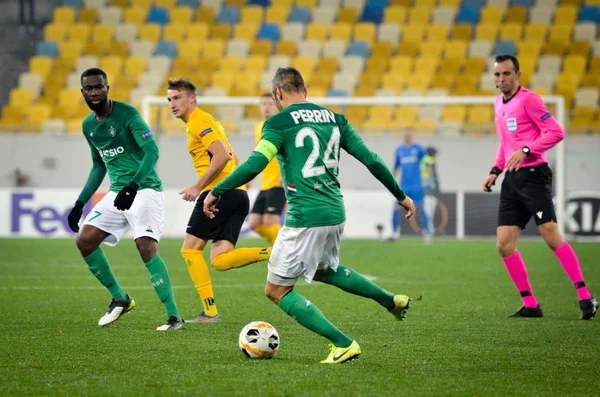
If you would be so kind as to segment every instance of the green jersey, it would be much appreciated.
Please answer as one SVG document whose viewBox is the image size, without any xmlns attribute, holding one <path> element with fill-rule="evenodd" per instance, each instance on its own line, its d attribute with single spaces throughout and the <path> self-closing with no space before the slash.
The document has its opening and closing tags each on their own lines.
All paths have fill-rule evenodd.
<svg viewBox="0 0 600 397">
<path fill-rule="evenodd" d="M 144 155 L 142 147 L 152 142 L 154 145 L 154 137 L 149 127 L 137 110 L 129 104 L 113 101 L 113 107 L 111 113 L 104 119 L 98 122 L 93 111 L 84 120 L 82 125 L 83 133 L 91 149 L 92 158 L 94 162 L 103 162 L 109 175 L 111 191 L 118 192 L 132 180 L 140 167 Z M 154 167 L 140 184 L 139 189 L 149 188 L 162 192 L 162 183 Z"/>
</svg>

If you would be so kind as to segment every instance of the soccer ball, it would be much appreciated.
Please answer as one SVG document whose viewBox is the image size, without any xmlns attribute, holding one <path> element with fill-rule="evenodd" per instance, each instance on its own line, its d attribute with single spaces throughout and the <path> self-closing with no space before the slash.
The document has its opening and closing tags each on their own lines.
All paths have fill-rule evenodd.
<svg viewBox="0 0 600 397">
<path fill-rule="evenodd" d="M 239 347 L 246 357 L 253 359 L 267 359 L 272 358 L 279 348 L 280 341 L 279 336 L 276 330 L 271 324 L 261 321 L 255 321 L 246 325 L 241 331 L 239 337 Z"/>
</svg>

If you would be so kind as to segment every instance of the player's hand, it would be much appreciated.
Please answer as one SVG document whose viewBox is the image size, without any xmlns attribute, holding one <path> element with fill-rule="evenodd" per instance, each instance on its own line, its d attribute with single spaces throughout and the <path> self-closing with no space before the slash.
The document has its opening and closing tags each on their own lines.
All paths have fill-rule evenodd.
<svg viewBox="0 0 600 397">
<path fill-rule="evenodd" d="M 82 216 L 83 212 L 84 203 L 80 202 L 81 201 L 76 201 L 75 205 L 71 210 L 68 215 L 68 224 L 71 230 L 76 233 L 80 230 L 79 223 Z"/>
<path fill-rule="evenodd" d="M 492 186 L 495 185 L 495 182 L 498 176 L 499 175 L 494 174 L 490 174 L 486 179 L 483 185 L 483 190 L 486 192 L 492 192 Z"/>
<path fill-rule="evenodd" d="M 204 200 L 203 210 L 206 215 L 212 220 L 215 216 L 215 212 L 216 212 L 220 211 L 216 208 L 217 201 L 218 202 L 220 197 L 214 196 L 211 191 L 209 193 Z"/>
<path fill-rule="evenodd" d="M 399 205 L 404 208 L 407 212 L 405 216 L 405 219 L 409 219 L 411 217 L 415 214 L 416 210 L 413 200 L 410 197 L 406 196 L 407 197 L 403 200 L 398 202 Z"/>
<path fill-rule="evenodd" d="M 123 211 L 128 210 L 131 208 L 139 187 L 135 182 L 130 182 L 129 184 L 121 189 L 114 201 L 114 206 L 119 210 Z"/>
<path fill-rule="evenodd" d="M 201 192 L 199 188 L 194 185 L 193 185 L 179 192 L 180 195 L 182 195 L 182 199 L 189 202 L 194 202 L 200 196 Z"/>
<path fill-rule="evenodd" d="M 524 150 L 520 149 L 516 151 L 515 151 L 507 161 L 506 164 L 505 169 L 509 171 L 515 170 L 519 170 L 520 166 L 527 156 L 523 151 Z"/>
</svg>

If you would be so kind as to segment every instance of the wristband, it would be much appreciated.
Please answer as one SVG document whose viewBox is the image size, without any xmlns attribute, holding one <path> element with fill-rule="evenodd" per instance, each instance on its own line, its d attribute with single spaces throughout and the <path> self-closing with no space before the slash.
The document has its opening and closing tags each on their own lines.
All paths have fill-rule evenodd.
<svg viewBox="0 0 600 397">
<path fill-rule="evenodd" d="M 498 167 L 494 166 L 495 167 L 491 167 L 493 168 L 491 169 L 489 174 L 499 175 L 503 172 Z"/>
</svg>

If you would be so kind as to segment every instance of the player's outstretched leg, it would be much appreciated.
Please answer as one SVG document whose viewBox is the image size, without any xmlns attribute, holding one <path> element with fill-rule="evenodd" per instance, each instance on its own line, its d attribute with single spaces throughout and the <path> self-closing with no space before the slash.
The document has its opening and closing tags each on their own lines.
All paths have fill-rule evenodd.
<svg viewBox="0 0 600 397">
<path fill-rule="evenodd" d="M 587 320 L 594 317 L 598 308 L 598 303 L 589 292 L 586 286 L 580 265 L 576 254 L 568 242 L 564 242 L 559 247 L 554 250 L 554 253 L 557 257 L 567 275 L 576 288 L 580 307 L 580 319 Z"/>
<path fill-rule="evenodd" d="M 299 323 L 310 330 L 330 340 L 332 343 L 329 356 L 320 363 L 334 364 L 338 364 L 358 357 L 361 353 L 359 345 L 334 326 L 322 313 L 317 307 L 301 295 L 290 289 L 279 301 L 276 290 L 282 288 L 268 282 L 266 290 L 267 296 L 283 310 L 287 314 L 293 318 Z"/>
<path fill-rule="evenodd" d="M 270 258 L 272 247 L 266 248 L 240 248 L 219 254 L 211 260 L 211 264 L 217 271 L 225 271 L 240 268 L 250 264 L 262 261 L 266 261 Z M 213 250 L 214 248 L 214 242 L 213 244 Z"/>
<path fill-rule="evenodd" d="M 188 270 L 197 291 L 200 297 L 203 306 L 203 310 L 195 319 L 187 321 L 194 323 L 208 323 L 219 322 L 221 319 L 215 301 L 210 272 L 202 250 L 188 249 L 183 248 L 181 251 L 182 256 L 187 264 Z"/>
<path fill-rule="evenodd" d="M 314 278 L 316 280 L 328 284 L 333 285 L 347 292 L 374 300 L 393 314 L 399 321 L 406 317 L 406 313 L 409 308 L 410 298 L 406 295 L 395 295 L 387 291 L 363 276 L 359 273 L 343 265 L 339 265 L 336 272 L 327 266 L 326 269 L 318 271 Z"/>
</svg>

